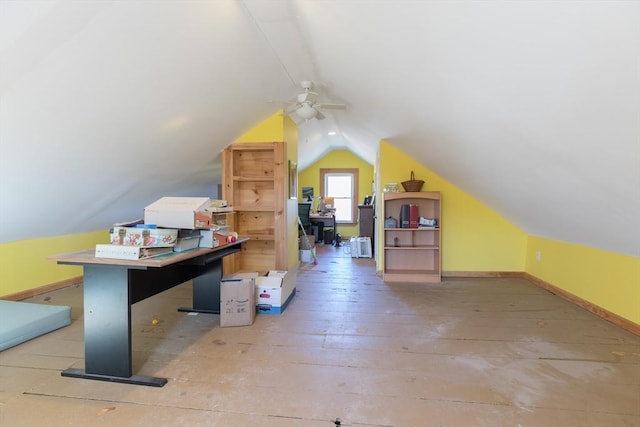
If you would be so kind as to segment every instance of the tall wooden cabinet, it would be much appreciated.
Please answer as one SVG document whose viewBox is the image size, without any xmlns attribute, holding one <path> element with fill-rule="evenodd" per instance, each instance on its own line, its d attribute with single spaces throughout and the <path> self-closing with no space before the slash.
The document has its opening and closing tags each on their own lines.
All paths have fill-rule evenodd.
<svg viewBox="0 0 640 427">
<path fill-rule="evenodd" d="M 273 142 L 269 143 L 234 143 L 223 150 L 223 169 L 222 180 L 223 198 L 234 208 L 235 218 L 235 230 L 241 236 L 251 238 L 243 244 L 242 251 L 235 256 L 235 271 L 256 271 L 264 273 L 269 270 L 288 270 L 287 263 L 285 209 L 287 177 L 286 147 L 284 142 Z"/>
<path fill-rule="evenodd" d="M 400 228 L 401 222 L 400 216 L 402 205 L 417 204 L 419 217 L 438 219 L 438 226 L 441 221 L 441 199 L 440 192 L 383 192 L 383 209 L 385 222 L 384 231 L 384 252 L 383 281 L 388 282 L 441 282 L 441 232 L 439 227 Z M 396 226 L 389 226 L 391 221 L 386 220 L 391 217 L 396 220 Z"/>
</svg>

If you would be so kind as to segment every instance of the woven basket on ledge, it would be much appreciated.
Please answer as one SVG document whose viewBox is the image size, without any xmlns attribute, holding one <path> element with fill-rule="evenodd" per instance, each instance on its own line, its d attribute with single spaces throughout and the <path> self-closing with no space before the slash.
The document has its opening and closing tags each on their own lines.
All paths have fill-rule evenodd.
<svg viewBox="0 0 640 427">
<path fill-rule="evenodd" d="M 415 180 L 414 172 L 412 170 L 410 180 L 401 182 L 402 185 L 406 192 L 420 192 L 425 181 L 421 180 Z"/>
</svg>

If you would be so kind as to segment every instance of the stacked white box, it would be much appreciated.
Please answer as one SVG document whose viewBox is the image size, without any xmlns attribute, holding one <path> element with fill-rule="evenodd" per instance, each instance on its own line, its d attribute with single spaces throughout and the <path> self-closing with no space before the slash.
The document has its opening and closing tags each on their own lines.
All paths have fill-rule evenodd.
<svg viewBox="0 0 640 427">
<path fill-rule="evenodd" d="M 158 227 L 192 229 L 209 228 L 210 223 L 203 227 L 196 218 L 197 212 L 203 211 L 210 205 L 211 201 L 208 197 L 164 197 L 145 207 L 144 212 L 144 220 L 145 224 L 156 224 Z"/>
<path fill-rule="evenodd" d="M 313 262 L 316 256 L 316 250 L 315 246 L 310 249 L 300 249 L 299 252 L 299 259 L 300 261 L 305 263 L 309 263 Z"/>
<path fill-rule="evenodd" d="M 350 250 L 352 258 L 372 258 L 372 252 L 371 241 L 370 237 L 352 237 L 350 240 Z"/>
</svg>

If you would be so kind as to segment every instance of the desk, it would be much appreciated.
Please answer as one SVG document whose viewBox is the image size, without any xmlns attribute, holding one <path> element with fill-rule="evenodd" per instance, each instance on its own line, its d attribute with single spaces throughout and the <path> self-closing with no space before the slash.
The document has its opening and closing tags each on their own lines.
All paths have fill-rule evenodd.
<svg viewBox="0 0 640 427">
<path fill-rule="evenodd" d="M 337 225 L 335 219 L 335 214 L 310 213 L 310 221 L 312 225 L 316 225 L 321 222 L 323 224 L 323 228 L 333 228 L 333 239 L 334 241 L 337 231 Z M 318 241 L 324 241 L 324 235 L 323 230 L 319 230 L 319 236 L 316 236 Z M 328 244 L 332 242 L 323 242 Z"/>
<path fill-rule="evenodd" d="M 85 370 L 71 368 L 62 372 L 62 376 L 159 387 L 166 385 L 167 379 L 132 375 L 131 305 L 189 280 L 193 280 L 193 307 L 179 310 L 212 313 L 219 313 L 220 283 L 222 276 L 222 257 L 241 251 L 241 243 L 250 239 L 241 237 L 236 242 L 213 248 L 202 248 L 164 256 L 135 261 L 103 258 L 95 258 L 95 250 L 50 256 L 59 264 L 83 266 L 85 365 Z"/>
</svg>

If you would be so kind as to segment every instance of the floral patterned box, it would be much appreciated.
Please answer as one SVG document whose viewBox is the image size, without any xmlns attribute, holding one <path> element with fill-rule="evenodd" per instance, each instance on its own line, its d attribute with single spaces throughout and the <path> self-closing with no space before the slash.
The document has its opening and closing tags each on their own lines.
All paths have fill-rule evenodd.
<svg viewBox="0 0 640 427">
<path fill-rule="evenodd" d="M 174 247 L 177 241 L 178 230 L 166 228 L 147 228 L 125 227 L 112 227 L 110 234 L 110 243 L 117 245 L 124 245 L 146 247 Z"/>
</svg>

